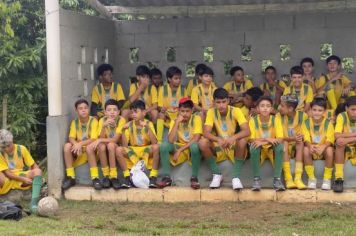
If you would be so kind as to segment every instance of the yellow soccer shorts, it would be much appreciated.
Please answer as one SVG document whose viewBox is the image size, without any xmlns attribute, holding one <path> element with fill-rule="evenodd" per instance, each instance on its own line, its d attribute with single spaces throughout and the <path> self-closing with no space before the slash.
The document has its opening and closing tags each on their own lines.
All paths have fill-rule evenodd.
<svg viewBox="0 0 356 236">
<path fill-rule="evenodd" d="M 148 146 L 131 146 L 124 148 L 126 152 L 127 156 L 126 161 L 127 167 L 128 169 L 132 169 L 132 168 L 139 160 L 143 160 L 145 163 L 147 169 L 152 169 L 153 159 L 154 158 L 150 158 L 151 154 L 151 145 L 146 145 Z"/>
</svg>

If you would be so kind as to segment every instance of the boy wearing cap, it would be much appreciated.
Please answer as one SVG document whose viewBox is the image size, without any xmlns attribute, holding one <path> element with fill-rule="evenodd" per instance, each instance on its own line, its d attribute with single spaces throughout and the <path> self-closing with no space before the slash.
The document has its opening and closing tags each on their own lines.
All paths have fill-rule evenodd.
<svg viewBox="0 0 356 236">
<path fill-rule="evenodd" d="M 198 143 L 202 134 L 202 124 L 201 117 L 197 115 L 192 115 L 194 104 L 188 97 L 180 99 L 179 104 L 179 113 L 177 118 L 171 121 L 168 136 L 168 142 L 163 142 L 160 147 L 160 155 L 161 165 L 163 169 L 162 173 L 163 175 L 162 181 L 159 184 L 160 188 L 172 185 L 172 180 L 170 177 L 170 164 L 176 166 L 185 162 L 186 161 L 191 161 L 192 167 L 191 187 L 194 189 L 199 189 L 200 185 L 198 179 L 198 173 L 200 166 L 201 155 L 200 154 Z"/>
<path fill-rule="evenodd" d="M 32 193 L 30 207 L 32 213 L 37 213 L 37 204 L 39 200 L 42 182 L 42 171 L 35 162 L 32 157 L 30 153 L 26 147 L 18 144 L 13 144 L 13 136 L 11 132 L 7 130 L 3 129 L 0 132 L 0 146 L 1 150 L 0 161 L 0 194 L 5 194 L 12 189 L 19 189 L 24 190 L 32 188 Z"/>
</svg>

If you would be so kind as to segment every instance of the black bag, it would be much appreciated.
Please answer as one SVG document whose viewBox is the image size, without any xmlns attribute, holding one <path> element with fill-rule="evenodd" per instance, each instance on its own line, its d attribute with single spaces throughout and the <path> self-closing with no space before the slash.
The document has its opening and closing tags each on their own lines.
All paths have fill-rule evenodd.
<svg viewBox="0 0 356 236">
<path fill-rule="evenodd" d="M 0 219 L 7 220 L 20 220 L 22 217 L 22 207 L 19 205 L 9 201 L 5 201 L 0 203 Z"/>
</svg>

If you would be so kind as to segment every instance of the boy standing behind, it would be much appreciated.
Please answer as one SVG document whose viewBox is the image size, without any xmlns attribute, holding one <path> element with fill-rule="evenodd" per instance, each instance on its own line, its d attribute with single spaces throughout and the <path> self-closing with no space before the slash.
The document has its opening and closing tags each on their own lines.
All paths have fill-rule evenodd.
<svg viewBox="0 0 356 236">
<path fill-rule="evenodd" d="M 266 81 L 260 85 L 260 89 L 263 90 L 265 96 L 270 96 L 272 99 L 274 103 L 274 108 L 277 108 L 280 103 L 280 98 L 283 93 L 284 89 L 288 86 L 282 80 L 278 80 L 276 79 L 277 73 L 276 68 L 272 66 L 268 66 L 265 70 L 264 77 Z"/>
</svg>

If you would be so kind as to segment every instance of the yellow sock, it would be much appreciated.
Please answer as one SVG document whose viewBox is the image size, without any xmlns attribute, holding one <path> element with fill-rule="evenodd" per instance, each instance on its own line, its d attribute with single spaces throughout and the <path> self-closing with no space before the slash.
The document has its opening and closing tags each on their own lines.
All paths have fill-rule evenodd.
<svg viewBox="0 0 356 236">
<path fill-rule="evenodd" d="M 98 168 L 96 167 L 91 167 L 90 169 L 90 173 L 91 179 L 99 178 Z"/>
<path fill-rule="evenodd" d="M 332 174 L 333 168 L 329 168 L 325 167 L 324 170 L 324 175 L 323 179 L 326 180 L 331 180 L 332 176 Z"/>
<path fill-rule="evenodd" d="M 287 162 L 283 162 L 283 169 L 285 180 L 287 181 L 292 179 L 291 171 L 290 167 L 290 163 L 288 160 Z"/>
<path fill-rule="evenodd" d="M 157 119 L 157 138 L 159 142 L 161 142 L 163 138 L 164 124 L 164 120 L 162 119 Z"/>
<path fill-rule="evenodd" d="M 123 171 L 123 175 L 125 178 L 130 176 L 130 172 L 127 168 L 127 170 Z"/>
<path fill-rule="evenodd" d="M 314 180 L 316 179 L 314 173 L 314 166 L 312 165 L 305 165 L 305 170 L 308 176 L 309 180 Z"/>
<path fill-rule="evenodd" d="M 67 177 L 70 177 L 74 179 L 75 177 L 75 172 L 73 167 L 69 168 L 68 169 L 67 167 L 66 172 Z"/>
<path fill-rule="evenodd" d="M 109 174 L 110 178 L 117 178 L 118 175 L 117 170 L 116 168 L 110 168 L 110 170 Z"/>
<path fill-rule="evenodd" d="M 104 167 L 102 168 L 101 168 L 103 176 L 106 177 L 108 177 L 110 172 L 109 167 Z"/>
<path fill-rule="evenodd" d="M 158 175 L 158 170 L 152 169 L 150 173 L 150 177 L 157 177 Z"/>
<path fill-rule="evenodd" d="M 303 171 L 303 163 L 301 162 L 296 162 L 295 167 L 295 179 L 299 180 L 300 179 L 301 179 Z"/>
<path fill-rule="evenodd" d="M 343 173 L 344 175 L 343 171 L 343 168 L 344 164 L 335 164 L 335 179 L 339 179 L 339 178 L 343 179 Z"/>
</svg>

